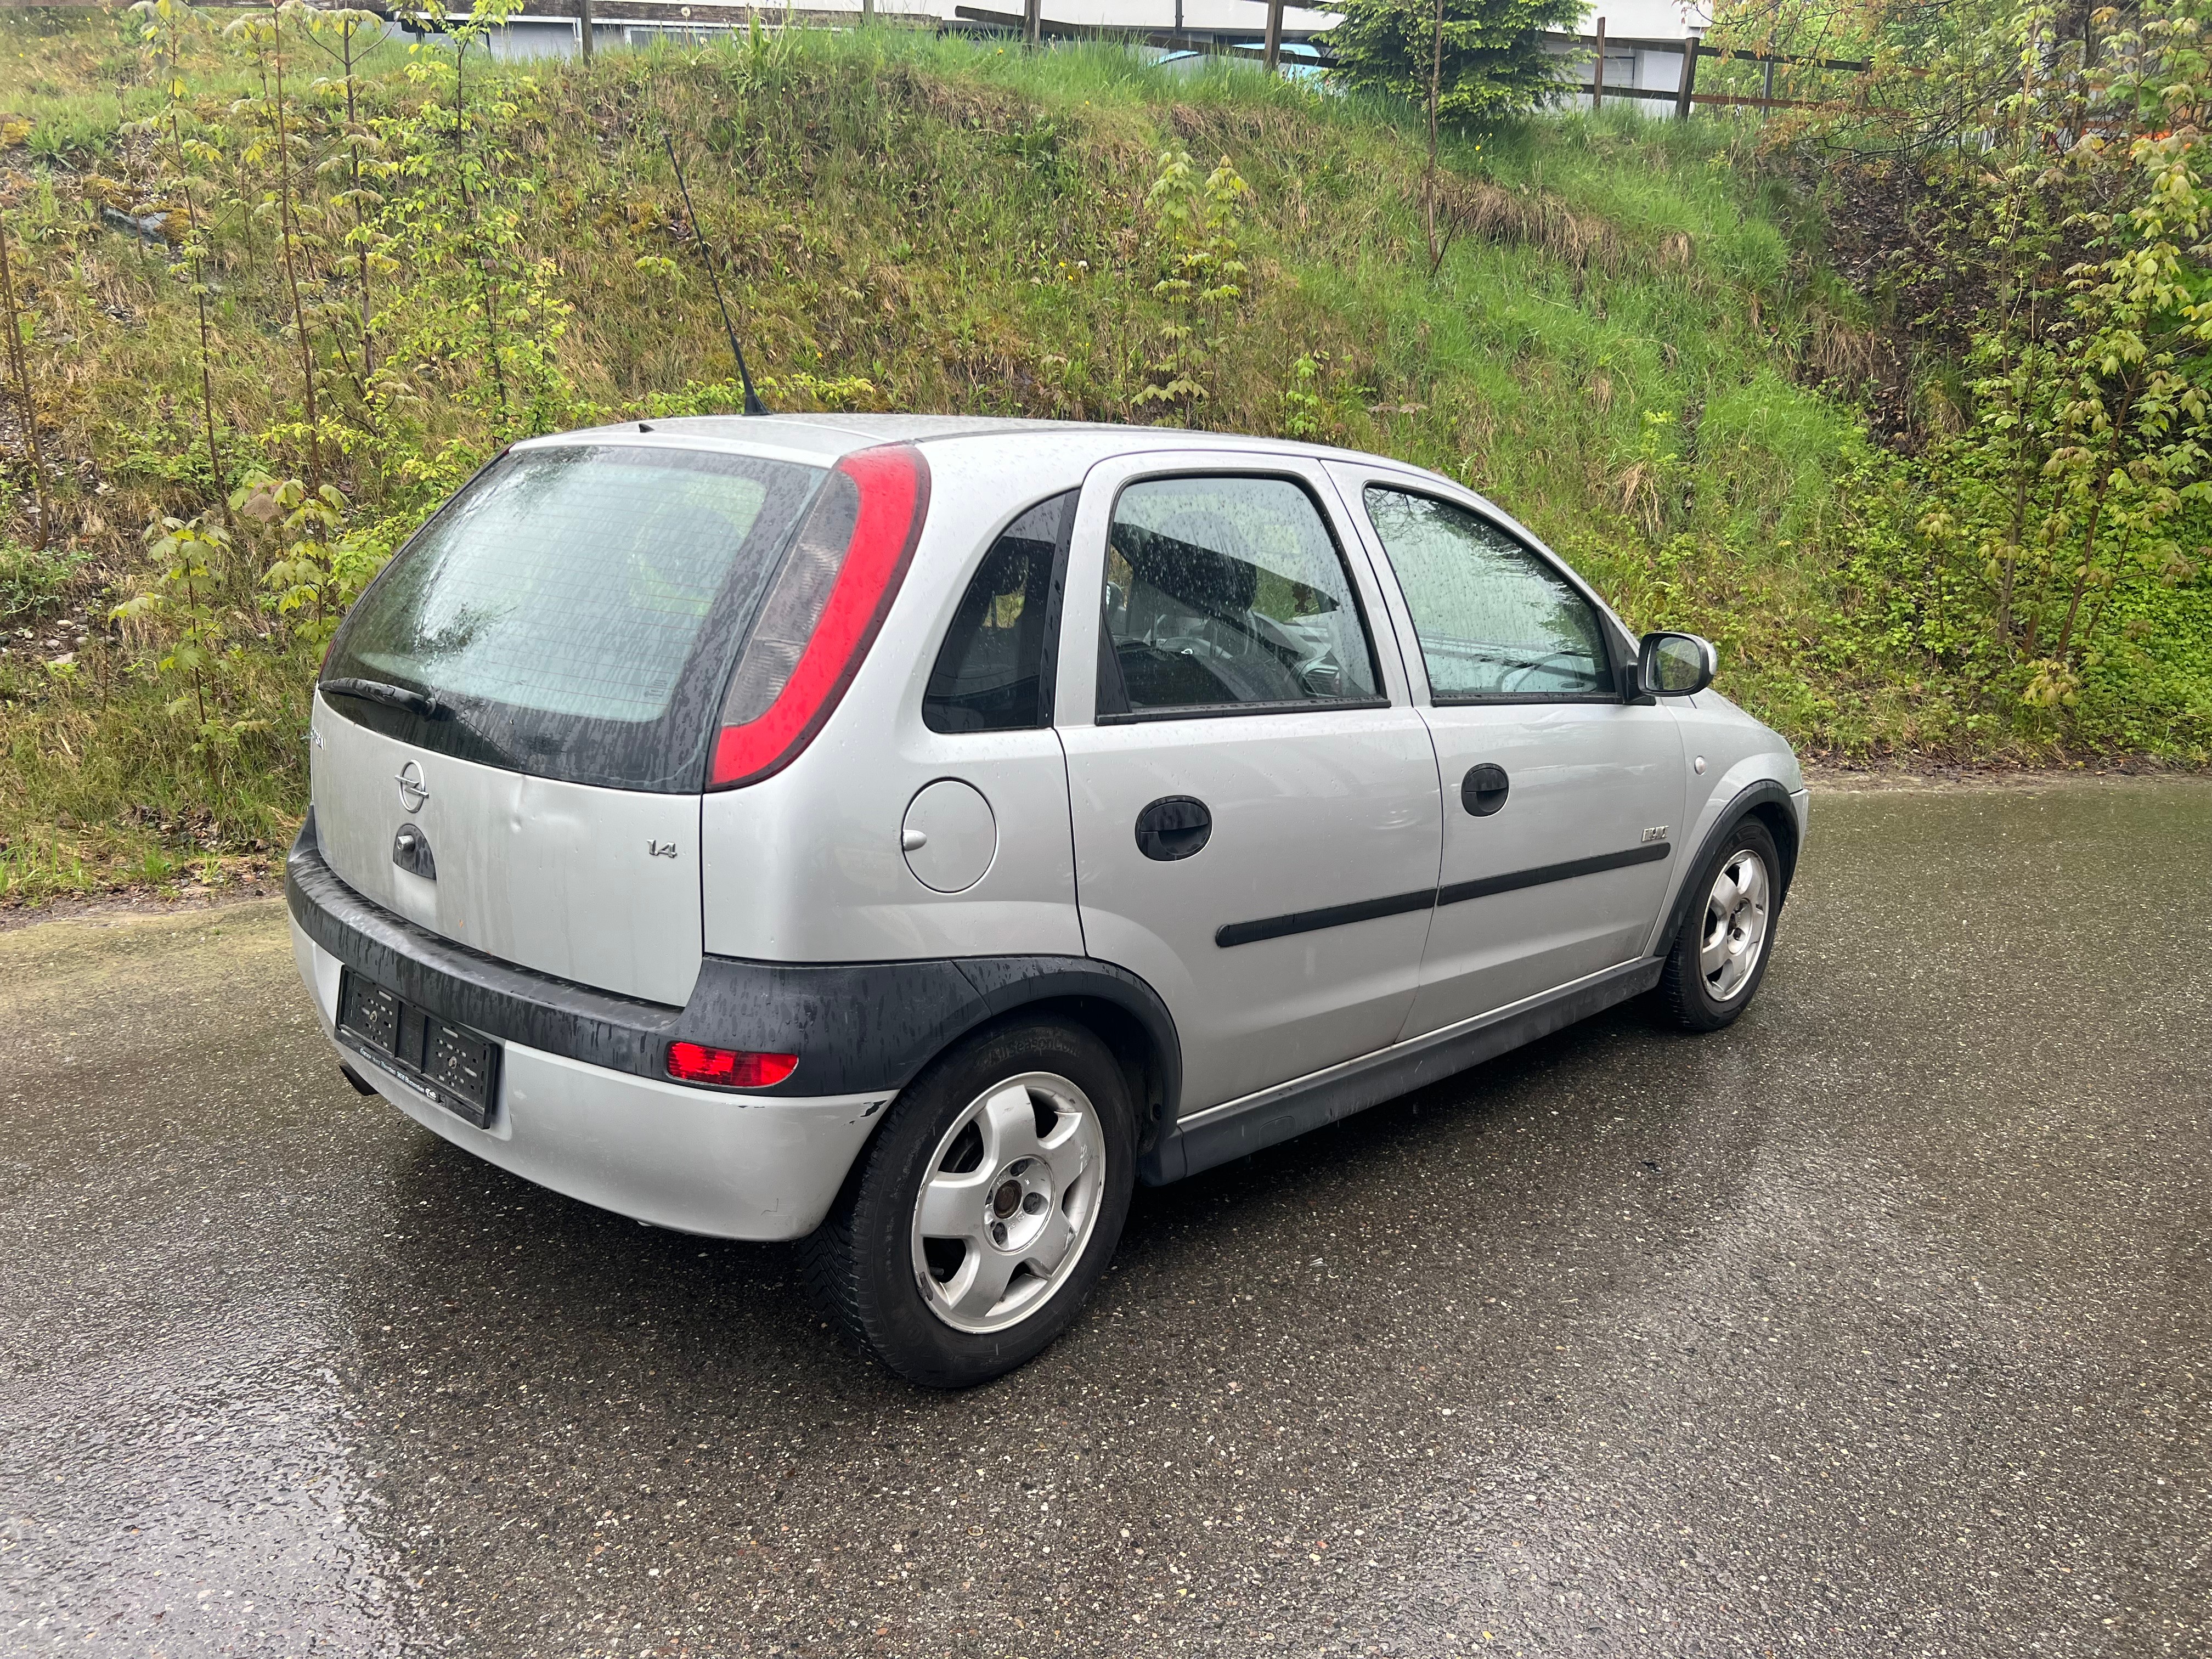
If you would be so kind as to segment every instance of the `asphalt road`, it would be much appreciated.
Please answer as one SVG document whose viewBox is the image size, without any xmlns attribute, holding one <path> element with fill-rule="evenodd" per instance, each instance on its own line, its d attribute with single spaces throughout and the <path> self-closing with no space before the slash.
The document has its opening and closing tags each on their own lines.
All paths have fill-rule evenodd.
<svg viewBox="0 0 2212 1659">
<path fill-rule="evenodd" d="M 1673 1036 L 1628 1009 L 1246 1164 L 1139 1198 L 1117 1266 L 1077 1332 L 1022 1374 L 962 1397 L 919 1393 L 839 1348 L 799 1299 L 789 1253 L 648 1231 L 479 1165 L 343 1084 L 314 1032 L 273 902 L 193 915 L 55 922 L 0 935 L 0 1653 L 18 1654 L 918 1655 L 1230 1654 L 2204 1655 L 2212 1651 L 2212 786 L 2117 781 L 2050 789 L 1826 795 L 1760 1003 L 1726 1035 Z"/>
</svg>

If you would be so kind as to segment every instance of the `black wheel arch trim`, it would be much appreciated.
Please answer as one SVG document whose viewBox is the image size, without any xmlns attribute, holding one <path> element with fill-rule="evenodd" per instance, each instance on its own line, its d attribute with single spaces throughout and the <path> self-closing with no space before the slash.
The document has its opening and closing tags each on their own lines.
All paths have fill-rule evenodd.
<svg viewBox="0 0 2212 1659">
<path fill-rule="evenodd" d="M 1682 927 L 1706 863 L 1747 816 L 1764 806 L 1778 806 L 1782 830 L 1775 836 L 1783 867 L 1778 873 L 1775 909 L 1778 915 L 1794 877 L 1800 836 L 1790 793 L 1778 780 L 1764 779 L 1752 782 L 1731 799 L 1698 844 L 1694 857 L 1684 863 L 1681 883 L 1652 948 L 1662 962 Z"/>
<path fill-rule="evenodd" d="M 1079 1018 L 1103 1005 L 1110 1024 L 1137 1031 L 1152 1051 L 1134 1069 L 1155 1100 L 1139 1103 L 1141 1118 L 1173 1122 L 1182 1081 L 1179 1038 L 1165 1002 L 1139 976 L 1098 959 L 1065 957 L 967 957 L 850 963 L 785 964 L 707 956 L 689 1001 L 681 1008 L 611 994 L 498 959 L 435 934 L 364 897 L 343 881 L 321 856 L 312 808 L 285 864 L 288 909 L 302 931 L 331 957 L 434 1015 L 494 1037 L 616 1071 L 665 1081 L 666 1046 L 676 1041 L 798 1055 L 798 1066 L 781 1085 L 743 1093 L 805 1097 L 898 1090 L 945 1048 L 981 1025 L 1038 1005 L 1058 1005 Z M 1100 1036 L 1127 1062 L 1112 1031 Z M 1139 1139 L 1148 1139 L 1152 1122 L 1139 1121 Z"/>
</svg>

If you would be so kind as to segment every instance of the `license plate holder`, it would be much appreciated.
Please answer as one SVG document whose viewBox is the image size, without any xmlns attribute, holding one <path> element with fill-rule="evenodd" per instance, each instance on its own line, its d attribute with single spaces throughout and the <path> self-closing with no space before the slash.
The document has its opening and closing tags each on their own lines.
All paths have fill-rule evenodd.
<svg viewBox="0 0 2212 1659">
<path fill-rule="evenodd" d="M 370 1062 L 393 1075 L 437 1105 L 479 1128 L 487 1127 L 495 1103 L 501 1045 L 423 1011 L 380 984 L 346 968 L 341 975 L 337 1025 L 340 1039 Z"/>
</svg>

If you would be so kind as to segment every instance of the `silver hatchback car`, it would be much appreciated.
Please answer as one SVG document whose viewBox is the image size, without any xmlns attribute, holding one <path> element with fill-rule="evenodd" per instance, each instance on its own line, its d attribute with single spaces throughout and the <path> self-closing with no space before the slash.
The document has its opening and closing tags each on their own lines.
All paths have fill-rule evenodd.
<svg viewBox="0 0 2212 1659">
<path fill-rule="evenodd" d="M 1075 1317 L 1115 1251 L 1135 1182 L 1170 1182 L 1352 1113 L 1646 992 L 1696 1030 L 1727 1025 L 1756 994 L 1807 825 L 1807 790 L 1787 744 L 1710 690 L 1713 650 L 1690 635 L 1633 635 L 1576 574 L 1492 505 L 1438 476 L 1362 453 L 1221 434 L 981 419 L 799 416 L 682 419 L 585 431 L 515 445 L 456 495 L 372 584 L 336 636 L 313 701 L 311 811 L 288 863 L 297 964 L 349 1076 L 457 1146 L 556 1191 L 660 1226 L 740 1239 L 804 1239 L 810 1281 L 847 1334 L 921 1384 L 975 1384 L 1032 1358 Z"/>
</svg>

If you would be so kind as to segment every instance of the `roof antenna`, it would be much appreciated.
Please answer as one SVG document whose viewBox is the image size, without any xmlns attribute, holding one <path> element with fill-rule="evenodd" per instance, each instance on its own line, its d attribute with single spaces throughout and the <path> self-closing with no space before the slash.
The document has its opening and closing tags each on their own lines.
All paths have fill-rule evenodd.
<svg viewBox="0 0 2212 1659">
<path fill-rule="evenodd" d="M 758 396 L 750 380 L 744 356 L 722 293 L 711 252 L 704 242 L 681 165 L 677 159 L 669 134 L 664 130 L 664 147 L 677 177 L 694 239 L 703 258 L 738 372 L 743 389 L 743 413 L 747 416 L 765 416 L 770 412 Z"/>
</svg>

